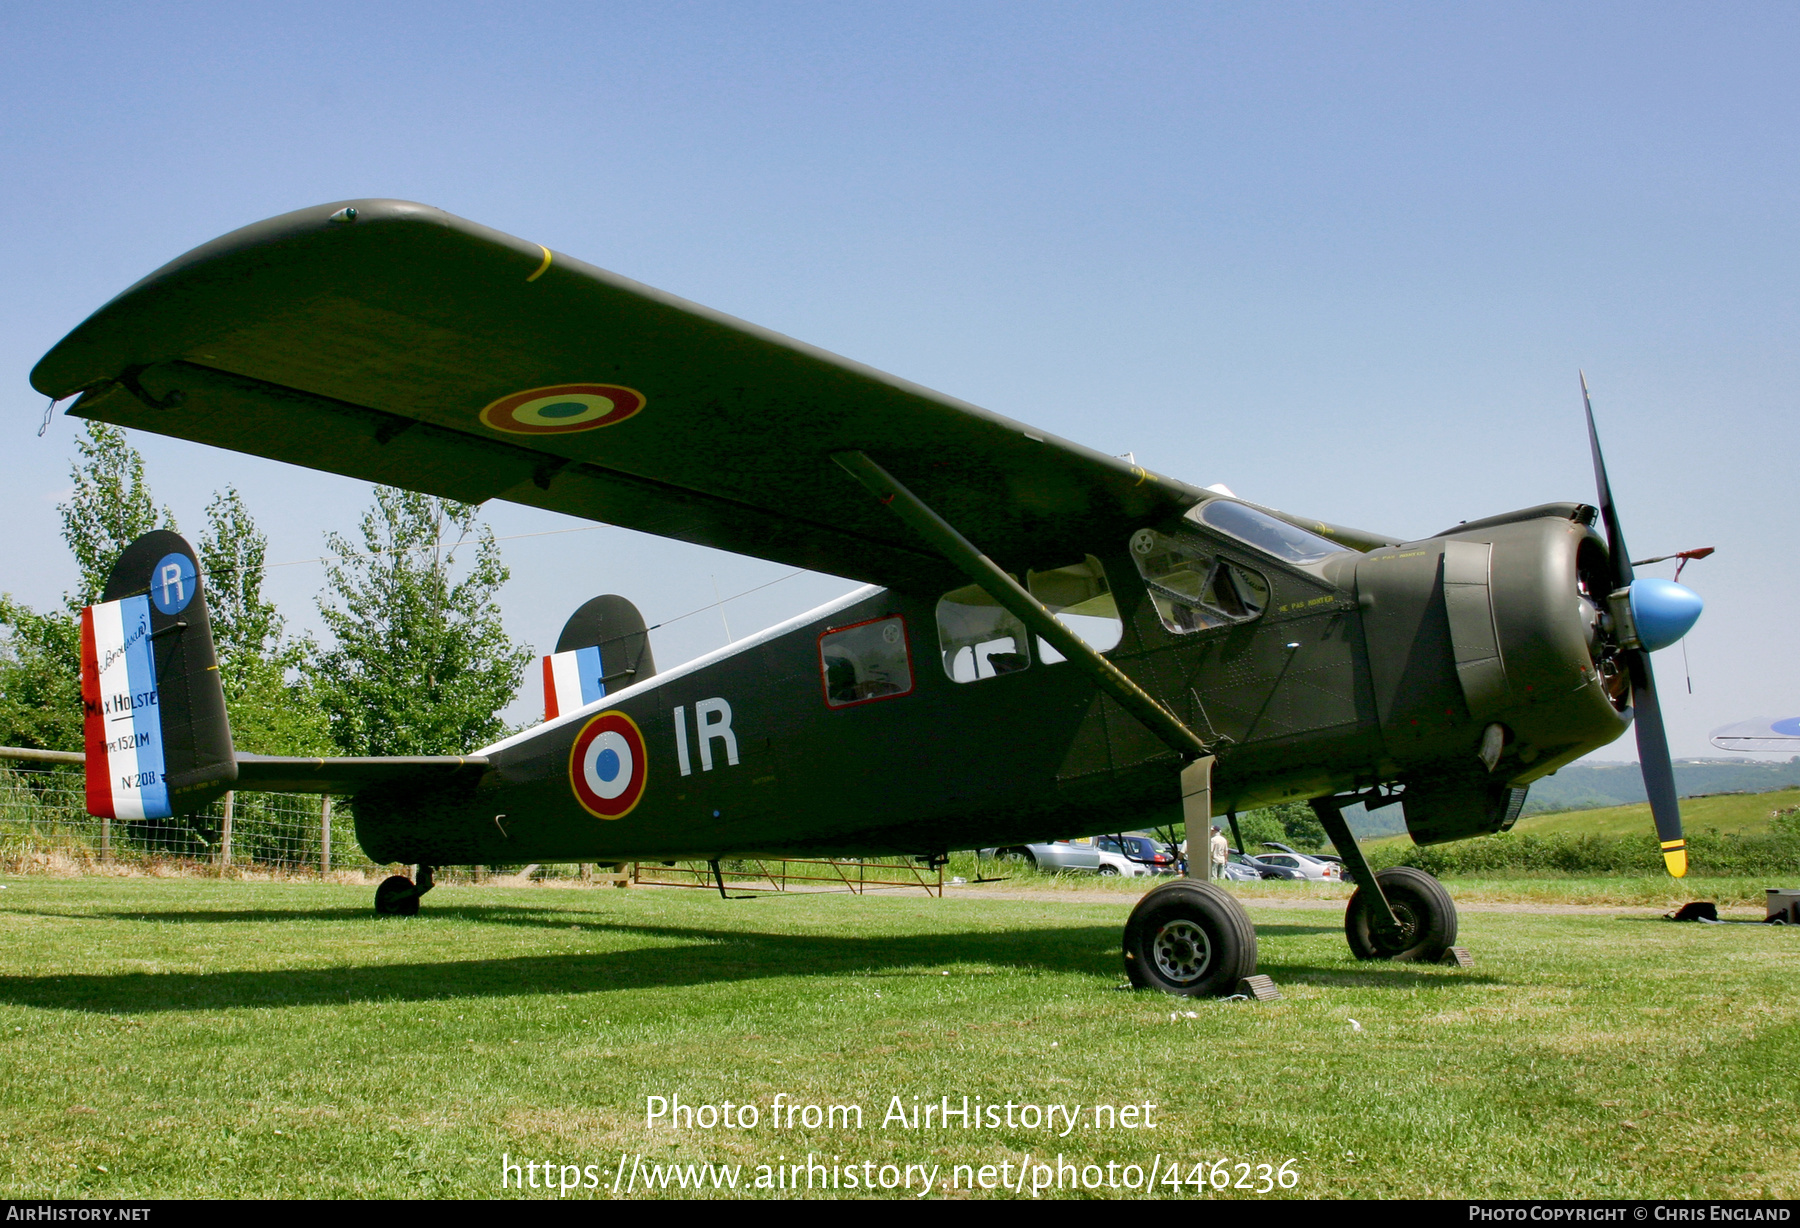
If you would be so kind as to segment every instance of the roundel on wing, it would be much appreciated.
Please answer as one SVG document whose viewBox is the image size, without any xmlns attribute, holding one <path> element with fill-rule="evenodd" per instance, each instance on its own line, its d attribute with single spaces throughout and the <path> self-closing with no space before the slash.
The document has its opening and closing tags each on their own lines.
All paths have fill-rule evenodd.
<svg viewBox="0 0 1800 1228">
<path fill-rule="evenodd" d="M 579 383 L 534 388 L 508 395 L 491 403 L 480 412 L 480 420 L 492 429 L 513 434 L 556 434 L 586 431 L 616 424 L 637 414 L 646 402 L 645 395 L 633 389 L 611 384 Z"/>
<path fill-rule="evenodd" d="M 640 730 L 630 716 L 613 709 L 590 718 L 576 738 L 570 754 L 569 775 L 575 797 L 585 810 L 603 820 L 623 818 L 635 807 L 643 794 L 647 773 L 647 756 Z"/>
</svg>

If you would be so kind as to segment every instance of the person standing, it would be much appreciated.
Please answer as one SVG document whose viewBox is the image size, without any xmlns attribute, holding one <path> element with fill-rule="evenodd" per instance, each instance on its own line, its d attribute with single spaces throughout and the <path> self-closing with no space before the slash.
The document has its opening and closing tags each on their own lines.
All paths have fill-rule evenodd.
<svg viewBox="0 0 1800 1228">
<path fill-rule="evenodd" d="M 1228 858 L 1228 844 L 1220 828 L 1215 824 L 1211 829 L 1209 847 L 1211 867 L 1211 878 L 1216 879 L 1223 879 L 1227 876 L 1225 870 Z"/>
</svg>

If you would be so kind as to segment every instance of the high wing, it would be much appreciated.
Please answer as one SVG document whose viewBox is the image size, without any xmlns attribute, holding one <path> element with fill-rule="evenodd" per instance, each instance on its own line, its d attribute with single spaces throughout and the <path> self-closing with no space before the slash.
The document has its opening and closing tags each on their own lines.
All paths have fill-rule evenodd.
<svg viewBox="0 0 1800 1228">
<path fill-rule="evenodd" d="M 1186 509 L 1203 492 L 932 391 L 427 206 L 372 199 L 324 205 L 267 220 L 199 247 L 124 291 L 59 342 L 32 371 L 32 385 L 52 398 L 82 394 L 69 413 L 474 503 L 495 497 L 864 581 L 921 588 L 963 581 L 829 459 L 843 449 L 866 452 L 1009 569 L 1058 564 Z"/>
</svg>

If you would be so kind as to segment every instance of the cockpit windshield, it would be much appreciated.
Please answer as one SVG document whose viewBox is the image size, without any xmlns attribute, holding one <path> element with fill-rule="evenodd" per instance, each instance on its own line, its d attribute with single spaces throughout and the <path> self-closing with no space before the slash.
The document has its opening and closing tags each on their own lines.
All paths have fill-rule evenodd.
<svg viewBox="0 0 1800 1228">
<path fill-rule="evenodd" d="M 1188 517 L 1231 536 L 1255 548 L 1292 564 L 1306 565 L 1318 562 L 1332 554 L 1344 552 L 1347 548 L 1309 531 L 1294 526 L 1244 504 L 1225 499 L 1212 500 L 1189 512 Z"/>
</svg>

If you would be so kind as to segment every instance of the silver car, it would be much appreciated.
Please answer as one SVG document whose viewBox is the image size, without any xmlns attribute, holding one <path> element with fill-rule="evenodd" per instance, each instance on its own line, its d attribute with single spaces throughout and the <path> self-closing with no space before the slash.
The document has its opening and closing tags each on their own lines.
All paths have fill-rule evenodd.
<svg viewBox="0 0 1800 1228">
<path fill-rule="evenodd" d="M 1265 864 L 1278 866 L 1297 871 L 1308 880 L 1337 882 L 1345 880 L 1342 865 L 1315 857 L 1290 851 L 1258 853 L 1257 860 Z M 1279 847 L 1269 842 L 1264 842 L 1264 849 Z"/>
<path fill-rule="evenodd" d="M 1088 841 L 1053 841 L 980 850 L 980 856 L 1003 861 L 1007 860 L 1022 861 L 1039 870 L 1050 873 L 1067 872 L 1095 873 L 1101 869 L 1101 858 L 1095 845 Z"/>
<path fill-rule="evenodd" d="M 1109 873 L 1126 876 L 1165 875 L 1178 873 L 1178 858 L 1176 852 L 1152 836 L 1138 834 L 1095 836 L 1093 842 L 1102 858 L 1099 871 L 1103 876 Z"/>
</svg>

